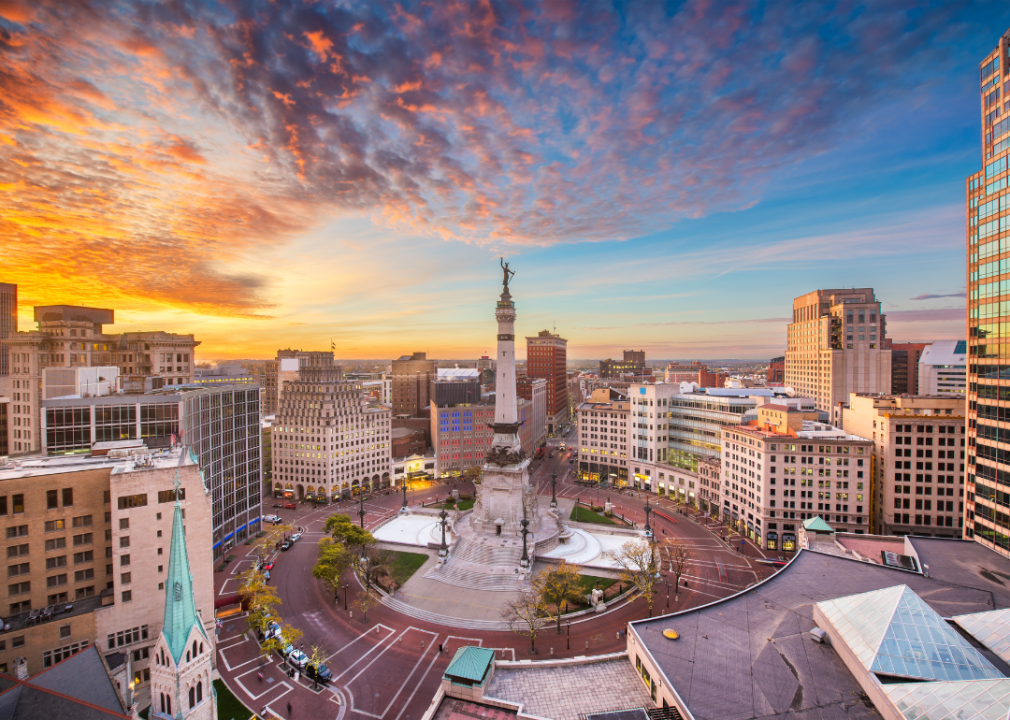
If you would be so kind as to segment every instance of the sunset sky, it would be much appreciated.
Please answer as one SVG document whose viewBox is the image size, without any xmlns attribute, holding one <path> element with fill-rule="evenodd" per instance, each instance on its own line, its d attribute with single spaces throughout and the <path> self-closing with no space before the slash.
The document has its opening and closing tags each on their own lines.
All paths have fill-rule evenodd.
<svg viewBox="0 0 1010 720">
<path fill-rule="evenodd" d="M 820 287 L 872 286 L 884 304 L 890 336 L 901 342 L 964 337 L 964 180 L 980 167 L 978 63 L 1010 25 L 1010 2 L 865 2 L 600 2 L 168 1 L 0 0 L 0 281 L 19 284 L 22 330 L 33 330 L 32 305 L 63 303 L 116 308 L 114 331 L 145 329 L 197 334 L 200 359 L 272 356 L 279 347 L 326 350 L 332 338 L 340 358 L 386 358 L 425 349 L 431 357 L 472 357 L 492 350 L 500 255 L 511 262 L 520 336 L 553 326 L 569 340 L 569 358 L 602 358 L 634 346 L 653 358 L 766 358 L 783 353 L 792 298 Z"/>
</svg>

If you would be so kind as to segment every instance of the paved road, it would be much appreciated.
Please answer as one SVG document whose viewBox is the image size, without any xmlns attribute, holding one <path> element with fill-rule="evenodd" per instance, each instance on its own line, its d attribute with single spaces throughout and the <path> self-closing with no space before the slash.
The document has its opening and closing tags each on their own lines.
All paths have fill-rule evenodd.
<svg viewBox="0 0 1010 720">
<path fill-rule="evenodd" d="M 305 529 L 304 536 L 291 550 L 278 554 L 271 581 L 279 589 L 283 619 L 304 632 L 305 651 L 318 645 L 334 674 L 334 682 L 317 694 L 303 678 L 297 683 L 283 673 L 278 657 L 260 667 L 255 640 L 242 636 L 247 624 L 242 616 L 225 622 L 219 637 L 219 670 L 232 691 L 254 711 L 267 705 L 268 716 L 288 717 L 287 703 L 291 702 L 292 718 L 332 718 L 362 720 L 418 720 L 426 709 L 454 650 L 464 643 L 499 648 L 499 657 L 519 659 L 612 652 L 625 648 L 619 633 L 629 621 L 648 615 L 643 599 L 571 625 L 570 635 L 558 636 L 552 628 L 545 629 L 537 641 L 539 655 L 530 654 L 529 640 L 509 633 L 473 631 L 442 627 L 401 615 L 379 604 L 369 611 L 367 620 L 335 600 L 310 574 L 325 517 L 334 512 L 346 512 L 357 522 L 359 503 L 316 509 L 304 504 L 294 510 L 272 509 L 269 500 L 263 512 L 280 514 L 284 521 Z M 677 537 L 690 544 L 695 550 L 684 577 L 690 586 L 674 593 L 672 574 L 655 597 L 656 614 L 691 608 L 734 593 L 771 573 L 769 567 L 753 563 L 754 548 L 739 553 L 692 518 L 678 514 L 673 504 L 661 499 L 657 504 L 666 517 L 651 516 L 658 538 Z M 558 474 L 557 493 L 563 497 L 588 496 L 587 491 L 573 483 L 564 454 L 557 452 L 534 469 L 534 481 L 549 498 L 551 471 Z M 402 493 L 377 494 L 364 503 L 366 527 L 373 527 L 400 508 Z M 229 594 L 238 589 L 235 575 L 248 568 L 253 558 L 241 555 L 248 547 L 239 546 L 237 560 L 215 576 L 218 594 Z M 644 495 L 611 494 L 616 507 L 630 520 L 644 526 Z M 411 504 L 445 497 L 451 488 L 442 486 L 407 494 Z M 349 575 L 349 606 L 361 589 Z M 438 653 L 440 643 L 447 652 Z"/>
</svg>

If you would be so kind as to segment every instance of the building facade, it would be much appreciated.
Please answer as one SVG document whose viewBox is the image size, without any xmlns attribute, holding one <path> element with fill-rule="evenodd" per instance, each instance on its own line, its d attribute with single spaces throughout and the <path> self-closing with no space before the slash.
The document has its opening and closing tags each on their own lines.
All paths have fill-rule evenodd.
<svg viewBox="0 0 1010 720">
<path fill-rule="evenodd" d="M 104 332 L 104 325 L 114 322 L 113 310 L 59 305 L 35 307 L 35 315 L 38 331 L 13 333 L 7 341 L 14 395 L 12 425 L 12 454 L 16 455 L 40 451 L 41 445 L 39 426 L 42 394 L 42 369 L 53 367 L 67 368 L 117 366 L 122 383 L 132 379 L 146 380 L 152 387 L 193 383 L 195 363 L 195 347 L 200 344 L 193 336 L 159 332 L 146 332 L 110 334 Z"/>
<path fill-rule="evenodd" d="M 618 487 L 629 485 L 629 462 L 628 448 L 630 404 L 627 396 L 609 388 L 601 388 L 594 391 L 588 400 L 577 407 L 578 431 L 578 474 L 580 480 Z"/>
<path fill-rule="evenodd" d="M 722 506 L 721 483 L 721 458 L 706 458 L 699 461 L 698 466 L 698 507 L 714 516 L 719 514 Z"/>
<path fill-rule="evenodd" d="M 366 402 L 360 382 L 347 381 L 329 353 L 321 353 L 299 369 L 297 379 L 284 381 L 280 388 L 279 407 L 271 427 L 274 495 L 290 493 L 299 500 L 334 502 L 342 498 L 349 498 L 363 490 L 372 490 L 391 486 L 391 414 L 387 407 Z"/>
<path fill-rule="evenodd" d="M 963 400 L 955 397 L 923 396 L 882 396 L 853 394 L 848 404 L 840 410 L 840 420 L 844 430 L 873 439 L 873 458 L 872 493 L 873 497 L 872 532 L 879 535 L 933 535 L 941 537 L 961 537 L 965 504 L 965 409 Z"/>
<path fill-rule="evenodd" d="M 527 337 L 527 352 L 526 375 L 532 378 L 540 378 L 547 381 L 547 432 L 549 437 L 559 435 L 570 419 L 567 380 L 567 340 L 544 329 L 537 336 Z"/>
<path fill-rule="evenodd" d="M 495 436 L 490 424 L 495 422 L 495 400 L 488 396 L 479 403 L 441 407 L 431 403 L 431 437 L 436 456 L 436 477 L 458 476 L 469 470 L 482 467 Z M 533 402 L 524 398 L 517 398 L 517 412 L 521 424 L 518 431 L 519 438 L 523 448 L 532 448 L 534 426 L 533 418 L 535 414 Z"/>
<path fill-rule="evenodd" d="M 8 354 L 9 350 L 6 341 L 9 337 L 16 334 L 18 330 L 18 304 L 17 285 L 9 283 L 0 283 L 0 377 L 4 377 L 10 374 L 10 367 Z"/>
<path fill-rule="evenodd" d="M 211 552 L 211 496 L 187 447 L 153 451 L 141 446 L 124 458 L 37 458 L 0 465 L 0 523 L 7 538 L 8 575 L 4 621 L 11 626 L 0 639 L 0 671 L 11 671 L 17 657 L 25 658 L 30 674 L 44 669 L 95 643 L 103 653 L 128 652 L 139 706 L 143 707 L 151 676 L 152 650 L 161 630 L 172 537 L 175 482 L 179 483 L 180 501 L 191 546 L 189 554 L 195 605 L 203 628 L 213 635 L 214 621 L 213 562 Z M 42 611 L 53 605 L 65 609 L 50 616 Z"/>
<path fill-rule="evenodd" d="M 521 377 L 516 380 L 518 396 L 526 400 L 532 404 L 532 410 L 530 439 L 531 445 L 524 445 L 531 453 L 545 444 L 547 437 L 547 380 L 528 377 Z"/>
<path fill-rule="evenodd" d="M 672 363 L 667 366 L 664 375 L 665 382 L 669 384 L 675 384 L 683 382 L 692 382 L 703 388 L 717 388 L 724 387 L 726 382 L 729 378 L 729 373 L 713 372 L 705 364 L 695 361 L 689 364 L 681 363 Z"/>
<path fill-rule="evenodd" d="M 783 405 L 769 404 L 758 409 L 758 419 L 751 424 L 724 428 L 722 442 L 722 516 L 761 547 L 770 550 L 795 550 L 798 529 L 803 520 L 819 517 L 837 531 L 864 534 L 870 531 L 870 485 L 873 440 L 816 421 L 817 413 Z"/>
<path fill-rule="evenodd" d="M 211 538 L 215 559 L 259 530 L 262 481 L 259 387 L 241 385 L 206 388 L 193 386 L 163 389 L 140 395 L 118 395 L 82 398 L 60 398 L 44 401 L 42 408 L 43 450 L 50 455 L 71 455 L 91 452 L 97 443 L 120 443 L 128 447 L 143 443 L 157 447 L 169 447 L 174 437 L 192 448 L 211 492 L 213 507 Z"/>
<path fill-rule="evenodd" d="M 639 376 L 652 373 L 651 369 L 646 367 L 644 351 L 623 350 L 623 360 L 608 359 L 599 362 L 599 378 L 604 379 L 615 379 L 625 375 Z"/>
<path fill-rule="evenodd" d="M 920 357 L 918 371 L 918 395 L 950 395 L 962 398 L 966 398 L 967 382 L 967 366 L 966 362 L 967 344 L 964 340 L 937 341 L 927 346 Z"/>
<path fill-rule="evenodd" d="M 332 352 L 305 351 L 287 348 L 278 350 L 275 359 L 266 361 L 264 365 L 261 384 L 263 388 L 263 412 L 264 416 L 276 414 L 278 405 L 279 389 L 284 381 L 297 378 L 298 371 L 302 366 L 325 361 L 319 359 L 327 356 L 332 359 Z M 342 371 L 338 365 L 337 370 Z"/>
<path fill-rule="evenodd" d="M 430 382 L 438 376 L 435 361 L 427 359 L 425 352 L 415 352 L 411 355 L 404 356 L 392 361 L 391 373 L 392 411 L 394 415 L 400 416 L 419 417 L 421 409 L 430 406 Z"/>
<path fill-rule="evenodd" d="M 1001 385 L 1007 371 L 1005 344 L 1010 340 L 1006 322 L 1010 312 L 1010 268 L 1004 256 L 1009 221 L 1006 216 L 1010 206 L 1010 176 L 1007 171 L 1010 146 L 1010 117 L 1000 117 L 1002 107 L 1000 93 L 1010 72 L 1010 62 L 1007 51 L 1010 34 L 1010 29 L 1001 35 L 996 46 L 980 61 L 981 137 L 982 167 L 966 179 L 967 290 L 968 313 L 967 473 L 965 535 L 1010 558 L 1010 456 L 1002 446 L 1005 434 L 1000 424 L 1010 418 L 1010 396 Z"/>
<path fill-rule="evenodd" d="M 919 360 L 928 343 L 893 343 L 888 338 L 885 342 L 892 352 L 892 381 L 891 394 L 898 395 L 906 394 L 913 395 L 918 393 L 918 380 Z"/>
<path fill-rule="evenodd" d="M 438 368 L 436 376 L 431 379 L 428 398 L 436 405 L 443 406 L 478 402 L 482 396 L 480 370 L 473 368 Z"/>
<path fill-rule="evenodd" d="M 766 375 L 766 385 L 783 385 L 785 381 L 785 356 L 773 358 L 769 361 L 769 366 Z"/>
<path fill-rule="evenodd" d="M 829 412 L 840 403 L 847 402 L 850 392 L 891 393 L 891 350 L 885 347 L 886 322 L 872 288 L 818 290 L 796 298 L 793 303 L 793 320 L 788 327 L 788 343 L 785 358 L 785 385 L 793 388 L 798 396 L 814 398 L 818 409 Z"/>
</svg>

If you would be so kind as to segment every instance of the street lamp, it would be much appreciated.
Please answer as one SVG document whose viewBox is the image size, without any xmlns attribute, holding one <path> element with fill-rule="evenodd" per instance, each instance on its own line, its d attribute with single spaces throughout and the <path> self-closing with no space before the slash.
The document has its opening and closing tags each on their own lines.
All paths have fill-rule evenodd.
<svg viewBox="0 0 1010 720">
<path fill-rule="evenodd" d="M 403 484 L 403 496 L 402 507 L 401 505 L 402 510 L 406 511 L 408 506 L 407 501 L 407 482 L 406 477 L 404 477 Z"/>
<path fill-rule="evenodd" d="M 646 517 L 645 529 L 645 536 L 651 540 L 655 537 L 650 526 L 650 522 L 649 520 L 652 509 L 649 502 L 649 498 L 647 498 L 647 502 L 644 509 Z"/>
<path fill-rule="evenodd" d="M 343 583 L 341 588 L 343 592 L 344 602 L 344 606 L 345 612 L 348 608 L 347 601 L 347 591 L 348 585 L 347 583 Z"/>
<path fill-rule="evenodd" d="M 363 507 L 363 494 L 359 496 L 360 502 L 360 508 L 358 513 L 360 520 L 360 526 L 363 530 L 364 526 L 364 520 L 366 513 Z"/>
<path fill-rule="evenodd" d="M 447 547 L 445 535 L 445 530 L 447 514 L 445 507 L 445 502 L 443 501 L 441 510 L 439 514 L 441 529 L 441 542 L 439 550 L 439 556 L 444 559 L 447 555 Z"/>
<path fill-rule="evenodd" d="M 552 509 L 556 509 L 558 505 L 556 498 L 556 481 L 557 473 L 551 473 L 552 491 L 552 500 L 550 506 Z"/>
<path fill-rule="evenodd" d="M 529 533 L 528 527 L 529 521 L 526 513 L 525 502 L 523 508 L 523 517 L 520 522 L 521 526 L 521 532 L 523 539 L 523 549 L 520 564 L 524 569 L 529 567 L 530 562 L 528 553 L 527 542 L 527 536 Z"/>
</svg>

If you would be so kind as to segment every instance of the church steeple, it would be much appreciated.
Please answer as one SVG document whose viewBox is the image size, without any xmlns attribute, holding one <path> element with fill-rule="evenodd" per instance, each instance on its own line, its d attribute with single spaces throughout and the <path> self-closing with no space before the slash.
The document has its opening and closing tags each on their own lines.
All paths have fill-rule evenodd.
<svg viewBox="0 0 1010 720">
<path fill-rule="evenodd" d="M 166 591 L 163 632 L 175 663 L 179 663 L 185 651 L 191 629 L 196 627 L 202 636 L 207 637 L 197 611 L 182 519 L 182 509 L 178 497 L 178 490 L 181 484 L 177 472 L 174 482 L 176 495 L 167 579 L 165 587 Z"/>
</svg>

